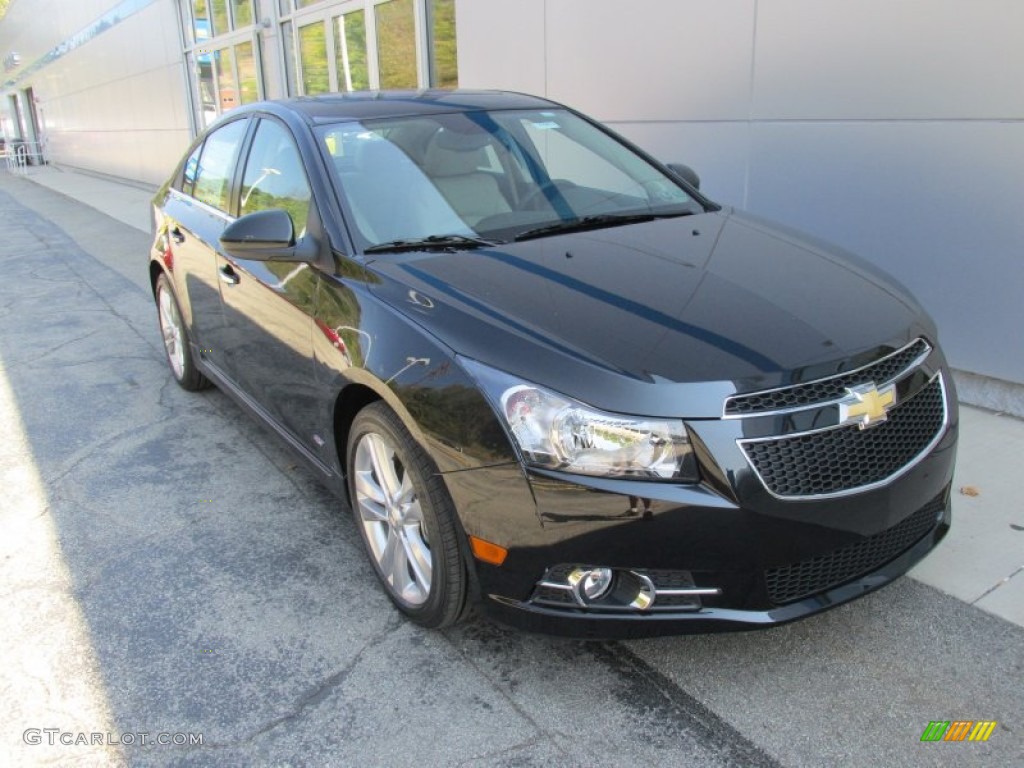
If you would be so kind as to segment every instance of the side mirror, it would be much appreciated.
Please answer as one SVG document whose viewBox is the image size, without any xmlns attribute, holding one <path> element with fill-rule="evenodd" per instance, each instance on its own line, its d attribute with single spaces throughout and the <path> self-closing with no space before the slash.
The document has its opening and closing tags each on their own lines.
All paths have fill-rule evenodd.
<svg viewBox="0 0 1024 768">
<path fill-rule="evenodd" d="M 700 177 L 693 169 L 686 165 L 681 163 L 667 163 L 666 167 L 674 173 L 678 177 L 696 189 L 700 189 Z"/>
<path fill-rule="evenodd" d="M 308 235 L 297 245 L 291 216 L 283 209 L 269 209 L 244 215 L 226 227 L 220 238 L 221 247 L 230 255 L 240 259 L 261 261 L 274 260 L 303 262 L 316 260 L 317 248 Z"/>
</svg>

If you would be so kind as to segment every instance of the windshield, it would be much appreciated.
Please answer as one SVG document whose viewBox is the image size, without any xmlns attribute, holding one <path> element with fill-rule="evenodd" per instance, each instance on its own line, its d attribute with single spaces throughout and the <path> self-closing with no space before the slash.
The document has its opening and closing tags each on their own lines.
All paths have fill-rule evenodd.
<svg viewBox="0 0 1024 768">
<path fill-rule="evenodd" d="M 457 113 L 349 122 L 322 127 L 317 131 L 360 248 L 382 250 L 389 244 L 403 246 L 432 237 L 434 244 L 467 238 L 499 243 L 521 236 L 543 236 L 582 226 L 607 226 L 630 221 L 630 217 L 673 216 L 700 212 L 704 209 L 674 180 L 594 125 L 563 109 Z"/>
</svg>

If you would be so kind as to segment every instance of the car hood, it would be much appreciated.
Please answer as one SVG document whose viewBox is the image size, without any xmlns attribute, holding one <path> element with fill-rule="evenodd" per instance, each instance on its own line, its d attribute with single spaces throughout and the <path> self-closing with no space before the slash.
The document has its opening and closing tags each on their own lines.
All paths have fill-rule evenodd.
<svg viewBox="0 0 1024 768">
<path fill-rule="evenodd" d="M 474 250 L 396 254 L 378 258 L 368 266 L 379 278 L 371 288 L 377 296 L 431 332 L 455 352 L 609 410 L 650 415 L 720 416 L 725 395 L 814 378 L 852 368 L 931 330 L 931 323 L 906 290 L 865 261 L 744 213 L 724 211 L 554 236 Z"/>
</svg>

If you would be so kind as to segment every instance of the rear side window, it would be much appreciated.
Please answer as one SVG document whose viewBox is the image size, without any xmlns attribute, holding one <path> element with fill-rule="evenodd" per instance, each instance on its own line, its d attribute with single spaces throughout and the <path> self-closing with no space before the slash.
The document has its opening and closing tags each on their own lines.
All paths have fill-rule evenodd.
<svg viewBox="0 0 1024 768">
<path fill-rule="evenodd" d="M 196 177 L 199 166 L 199 156 L 203 145 L 199 145 L 193 150 L 185 164 L 181 189 L 186 194 L 193 195 Z"/>
<path fill-rule="evenodd" d="M 196 176 L 193 195 L 198 200 L 225 212 L 229 209 L 231 180 L 239 147 L 244 137 L 247 125 L 247 120 L 237 120 L 222 127 L 210 134 L 204 143 Z"/>
<path fill-rule="evenodd" d="M 273 208 L 283 209 L 292 217 L 296 237 L 301 237 L 305 231 L 311 196 L 310 188 L 297 147 L 289 131 L 275 120 L 264 119 L 260 122 L 252 144 L 243 178 L 240 202 L 240 215 Z"/>
</svg>

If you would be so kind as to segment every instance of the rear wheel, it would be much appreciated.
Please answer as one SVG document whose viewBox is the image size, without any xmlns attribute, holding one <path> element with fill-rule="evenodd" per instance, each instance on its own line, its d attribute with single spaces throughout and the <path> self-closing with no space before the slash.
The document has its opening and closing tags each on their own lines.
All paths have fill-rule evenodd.
<svg viewBox="0 0 1024 768">
<path fill-rule="evenodd" d="M 439 628 L 455 623 L 462 616 L 466 602 L 467 584 L 465 564 L 459 547 L 454 508 L 446 489 L 428 457 L 411 436 L 399 418 L 382 402 L 367 405 L 356 417 L 350 431 L 347 454 L 349 496 L 354 516 L 374 568 L 390 599 L 408 617 L 424 627 Z"/>
<path fill-rule="evenodd" d="M 176 299 L 166 276 L 161 274 L 157 280 L 155 296 L 158 312 L 159 325 L 169 367 L 176 382 L 186 390 L 195 391 L 210 387 L 210 382 L 196 367 L 189 343 L 188 334 Z"/>
</svg>

